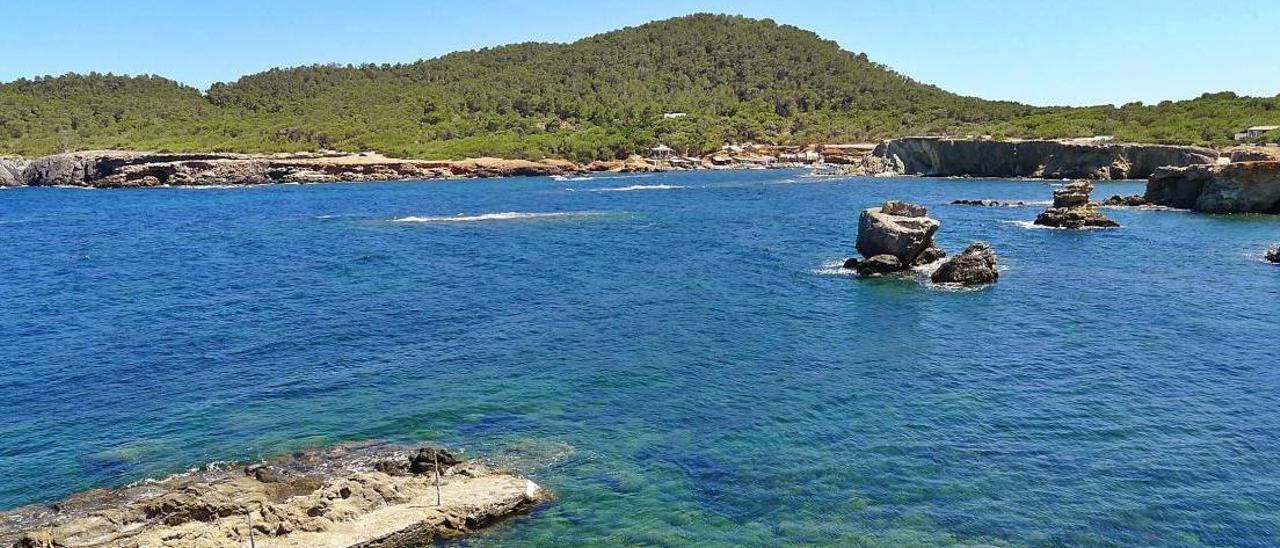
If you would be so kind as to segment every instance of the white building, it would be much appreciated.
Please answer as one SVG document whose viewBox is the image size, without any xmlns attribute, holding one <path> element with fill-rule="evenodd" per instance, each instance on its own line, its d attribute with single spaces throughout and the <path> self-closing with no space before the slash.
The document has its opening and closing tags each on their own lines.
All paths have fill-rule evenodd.
<svg viewBox="0 0 1280 548">
<path fill-rule="evenodd" d="M 1260 138 L 1270 131 L 1280 130 L 1280 125 L 1268 125 L 1266 126 L 1255 126 L 1247 128 L 1244 132 L 1235 134 L 1234 139 L 1238 141 L 1250 139 L 1255 139 Z"/>
</svg>

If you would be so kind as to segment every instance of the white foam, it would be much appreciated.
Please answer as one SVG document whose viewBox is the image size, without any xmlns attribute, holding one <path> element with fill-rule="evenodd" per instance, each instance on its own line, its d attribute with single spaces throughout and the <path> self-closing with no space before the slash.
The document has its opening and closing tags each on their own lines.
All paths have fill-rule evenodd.
<svg viewBox="0 0 1280 548">
<path fill-rule="evenodd" d="M 521 220 L 531 219 L 576 218 L 591 217 L 605 215 L 600 212 L 500 212 L 472 215 L 460 214 L 452 216 L 413 216 L 391 219 L 390 222 L 405 223 L 448 223 Z"/>
<path fill-rule="evenodd" d="M 820 268 L 814 270 L 813 273 L 821 276 L 844 277 L 849 277 L 856 276 L 856 270 L 842 268 L 846 260 L 842 259 L 835 259 L 824 262 Z"/>
<path fill-rule="evenodd" d="M 595 180 L 597 177 L 585 176 L 570 176 L 557 175 L 550 177 L 554 180 L 559 181 L 586 181 Z"/>
<path fill-rule="evenodd" d="M 606 188 L 588 189 L 587 192 L 622 192 L 648 190 L 661 190 L 682 189 L 687 188 L 683 186 L 659 184 L 660 185 L 635 185 L 623 187 Z"/>
<path fill-rule="evenodd" d="M 1047 226 L 1035 224 L 1033 221 L 1015 220 L 1002 220 L 1001 223 L 1014 225 L 1024 229 L 1065 230 L 1105 230 L 1119 227 L 1103 227 L 1089 226 L 1077 228 L 1057 227 Z"/>
</svg>

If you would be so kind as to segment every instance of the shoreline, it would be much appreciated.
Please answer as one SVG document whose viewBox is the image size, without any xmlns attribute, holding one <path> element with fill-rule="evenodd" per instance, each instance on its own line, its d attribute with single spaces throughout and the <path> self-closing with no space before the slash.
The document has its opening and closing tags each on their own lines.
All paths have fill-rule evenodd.
<svg viewBox="0 0 1280 548">
<path fill-rule="evenodd" d="M 534 509 L 553 500 L 554 495 L 520 473 L 490 466 L 477 459 L 464 460 L 443 449 L 416 448 L 380 442 L 351 442 L 283 455 L 255 463 L 215 462 L 161 479 L 142 479 L 121 487 L 92 489 L 76 493 L 52 504 L 32 504 L 0 512 L 0 546 L 149 547 L 153 546 L 179 548 L 247 544 L 251 536 L 264 545 L 306 547 L 372 547 L 387 548 L 417 546 L 437 538 L 456 538 Z"/>
</svg>

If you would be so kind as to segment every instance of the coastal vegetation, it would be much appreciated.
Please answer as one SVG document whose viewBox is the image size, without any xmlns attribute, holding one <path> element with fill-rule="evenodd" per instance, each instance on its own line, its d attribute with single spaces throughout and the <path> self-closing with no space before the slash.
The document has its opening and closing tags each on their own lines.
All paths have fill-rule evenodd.
<svg viewBox="0 0 1280 548">
<path fill-rule="evenodd" d="M 1239 129 L 1280 120 L 1280 97 L 1241 97 L 1225 91 L 1185 101 L 1076 108 L 1035 106 L 961 96 L 909 78 L 807 31 L 765 20 L 716 15 L 693 15 L 605 33 L 567 44 L 526 43 L 451 54 L 407 64 L 321 65 L 271 70 L 200 90 L 157 76 L 80 75 L 46 76 L 0 84 L 0 154 L 40 155 L 63 151 L 108 148 L 204 152 L 287 152 L 318 149 L 375 150 L 394 156 L 437 159 L 483 156 L 536 159 L 555 157 L 581 161 L 618 158 L 664 143 L 687 155 L 718 149 L 723 143 L 748 141 L 787 144 L 870 141 L 916 134 L 987 134 L 999 137 L 1053 138 L 1112 135 L 1121 140 L 1177 144 L 1224 144 Z"/>
</svg>

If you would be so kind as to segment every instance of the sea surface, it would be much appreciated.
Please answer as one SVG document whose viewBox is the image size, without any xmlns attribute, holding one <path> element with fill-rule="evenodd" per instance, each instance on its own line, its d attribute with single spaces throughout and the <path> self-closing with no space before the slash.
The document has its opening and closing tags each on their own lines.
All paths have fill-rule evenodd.
<svg viewBox="0 0 1280 548">
<path fill-rule="evenodd" d="M 805 178 L 800 171 L 709 171 L 640 176 L 133 190 L 19 188 L 0 192 L 0 508 L 53 500 L 85 488 L 114 486 L 216 460 L 247 459 L 351 439 L 439 442 L 526 471 L 558 493 L 558 503 L 462 542 L 476 546 L 611 544 L 686 545 L 1212 545 L 1275 546 L 1280 540 L 1280 270 L 1261 261 L 1264 249 L 1280 241 L 1280 217 L 1118 209 L 1108 211 L 1124 228 L 1075 232 L 1029 227 L 1043 203 L 1025 207 L 952 207 L 953 198 L 1048 201 L 1054 181 Z M 893 198 L 924 203 L 943 224 L 937 241 L 954 254 L 971 240 L 986 240 L 998 251 L 1004 269 L 997 285 L 961 292 L 905 280 L 858 280 L 837 268 L 853 251 L 859 209 Z M 1140 182 L 1099 183 L 1094 197 L 1143 192 Z"/>
</svg>

